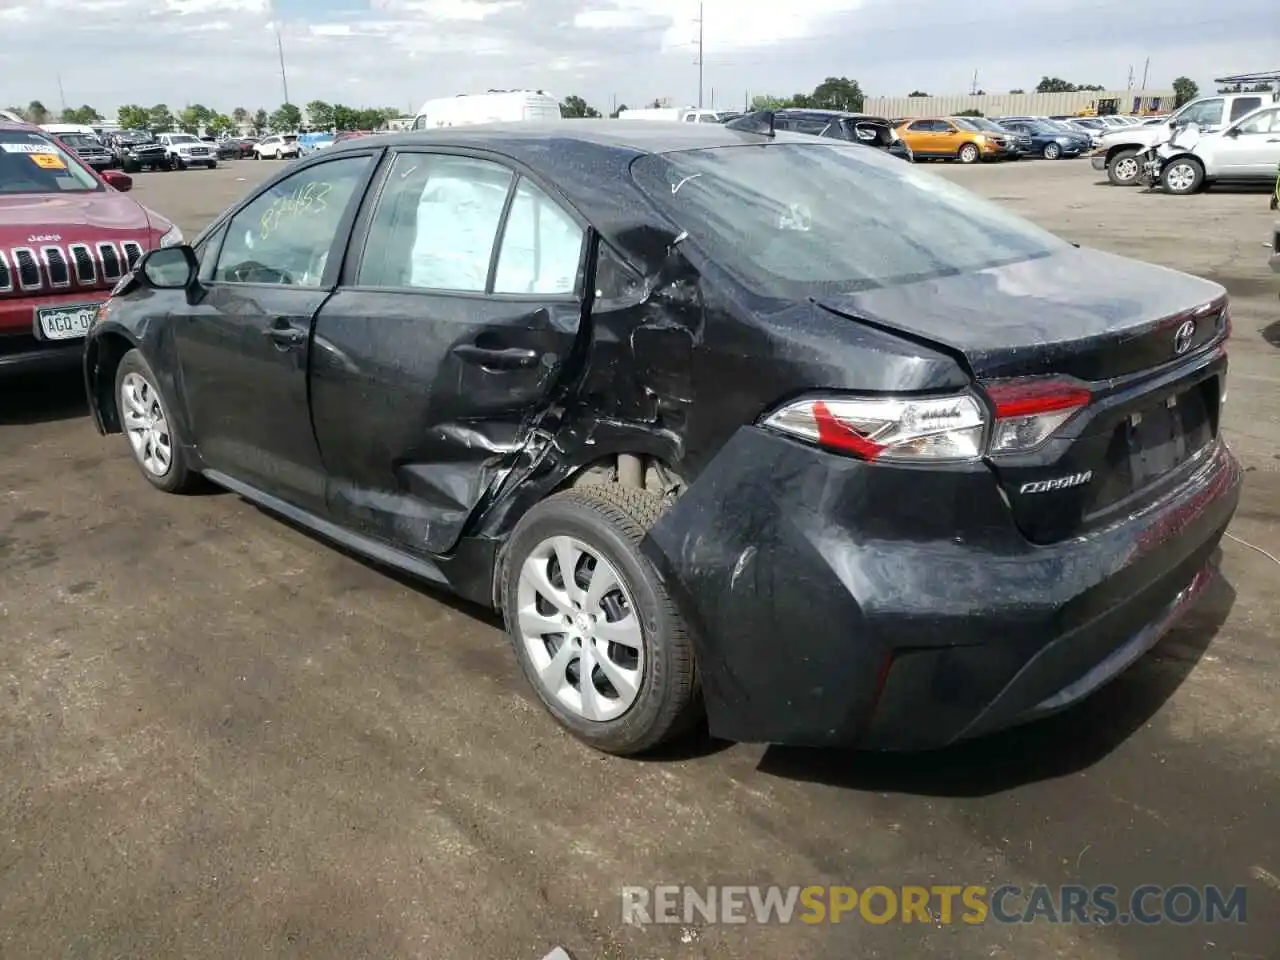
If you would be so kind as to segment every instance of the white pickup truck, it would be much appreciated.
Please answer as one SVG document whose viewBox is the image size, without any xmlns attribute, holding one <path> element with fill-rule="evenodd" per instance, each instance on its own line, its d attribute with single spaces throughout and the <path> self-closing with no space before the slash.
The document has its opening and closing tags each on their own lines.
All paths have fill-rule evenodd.
<svg viewBox="0 0 1280 960">
<path fill-rule="evenodd" d="M 1170 115 L 1163 124 L 1132 125 L 1114 130 L 1103 135 L 1091 158 L 1093 169 L 1106 172 L 1110 183 L 1121 186 L 1133 186 L 1139 184 L 1141 171 L 1137 154 L 1154 143 L 1167 140 L 1173 123 L 1196 123 L 1202 133 L 1211 133 L 1222 129 L 1274 100 L 1274 94 L 1262 92 L 1208 95 L 1191 101 Z"/>
<path fill-rule="evenodd" d="M 183 133 L 162 133 L 157 135 L 157 140 L 164 146 L 166 153 L 174 167 L 181 170 L 194 165 L 206 166 L 211 169 L 217 167 L 216 148 L 191 134 Z"/>
</svg>

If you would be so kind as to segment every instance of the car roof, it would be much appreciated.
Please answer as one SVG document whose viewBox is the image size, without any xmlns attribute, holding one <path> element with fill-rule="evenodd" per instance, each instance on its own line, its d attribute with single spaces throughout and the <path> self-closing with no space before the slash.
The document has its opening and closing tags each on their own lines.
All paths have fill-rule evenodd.
<svg viewBox="0 0 1280 960">
<path fill-rule="evenodd" d="M 774 112 L 780 116 L 793 117 L 838 118 L 867 120 L 886 120 L 886 118 L 876 115 L 834 109 L 816 108 L 780 108 Z"/>
<path fill-rule="evenodd" d="M 0 117 L 0 130 L 12 131 L 35 132 L 42 133 L 48 135 L 48 132 L 33 124 L 16 122 Z"/>
<path fill-rule="evenodd" d="M 807 145 L 821 150 L 812 137 L 777 130 L 773 136 L 728 128 L 720 124 L 694 124 L 677 121 L 625 121 L 602 119 L 570 119 L 467 125 L 353 138 L 336 143 L 308 162 L 331 162 L 343 156 L 381 148 L 438 147 L 490 152 L 526 168 L 535 177 L 553 185 L 573 207 L 638 266 L 663 253 L 650 245 L 655 233 L 671 226 L 628 176 L 631 163 L 641 156 L 711 148 L 779 144 Z M 824 148 L 840 148 L 840 141 L 829 141 Z M 861 151 L 866 149 L 850 144 L 849 149 Z"/>
</svg>

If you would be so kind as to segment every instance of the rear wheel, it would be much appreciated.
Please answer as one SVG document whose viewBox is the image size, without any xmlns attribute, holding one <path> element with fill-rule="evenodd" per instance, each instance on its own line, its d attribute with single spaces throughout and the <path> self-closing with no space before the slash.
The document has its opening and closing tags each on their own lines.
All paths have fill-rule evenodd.
<svg viewBox="0 0 1280 960">
<path fill-rule="evenodd" d="M 1113 185 L 1124 186 L 1132 186 L 1138 182 L 1141 168 L 1138 158 L 1138 148 L 1128 148 L 1115 153 L 1108 162 L 1106 170 L 1109 180 Z"/>
<path fill-rule="evenodd" d="M 958 153 L 958 158 L 961 163 L 970 164 L 977 162 L 980 157 L 980 152 L 975 144 L 969 143 L 965 143 L 960 149 Z"/>
<path fill-rule="evenodd" d="M 1167 164 L 1161 174 L 1161 183 L 1166 192 L 1177 195 L 1185 195 L 1197 192 L 1204 183 L 1204 170 L 1198 161 L 1187 157 L 1180 157 Z"/>
<path fill-rule="evenodd" d="M 501 567 L 502 607 L 509 636 L 522 669 L 544 706 L 574 736 L 601 751 L 625 756 L 642 752 L 685 733 L 702 714 L 689 630 L 660 576 L 638 547 L 648 529 L 662 514 L 665 501 L 651 493 L 610 484 L 584 487 L 554 495 L 531 509 L 513 531 Z"/>
<path fill-rule="evenodd" d="M 1051 142 L 1046 144 L 1043 150 L 1043 157 L 1047 160 L 1055 160 L 1060 159 L 1062 151 L 1060 145 L 1055 142 Z"/>
</svg>

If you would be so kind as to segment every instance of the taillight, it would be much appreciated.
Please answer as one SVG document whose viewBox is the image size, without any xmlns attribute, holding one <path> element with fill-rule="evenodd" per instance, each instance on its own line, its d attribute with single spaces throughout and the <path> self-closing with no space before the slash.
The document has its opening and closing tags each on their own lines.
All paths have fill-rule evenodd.
<svg viewBox="0 0 1280 960">
<path fill-rule="evenodd" d="M 987 382 L 981 385 L 994 405 L 996 420 L 988 450 L 992 454 L 1027 452 L 1039 446 L 1091 401 L 1090 390 L 1078 381 L 1053 378 L 1027 378 L 1015 380 Z"/>
<path fill-rule="evenodd" d="M 764 425 L 796 438 L 830 449 L 871 461 L 940 461 L 973 460 L 981 457 L 986 421 L 985 412 L 974 397 L 961 396 L 909 399 L 883 399 L 832 397 L 797 401 L 774 412 L 763 421 Z"/>
</svg>

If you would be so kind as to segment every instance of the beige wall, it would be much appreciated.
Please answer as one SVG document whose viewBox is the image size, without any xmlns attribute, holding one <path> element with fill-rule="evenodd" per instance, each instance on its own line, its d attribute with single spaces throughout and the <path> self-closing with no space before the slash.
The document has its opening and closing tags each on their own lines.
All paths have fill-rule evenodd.
<svg viewBox="0 0 1280 960">
<path fill-rule="evenodd" d="M 1172 90 L 1129 91 L 1090 91 L 1077 93 L 960 95 L 946 95 L 923 98 L 893 97 L 868 97 L 863 110 L 869 114 L 888 117 L 947 116 L 971 109 L 979 110 L 986 116 L 1043 116 L 1071 114 L 1088 107 L 1095 99 L 1119 98 L 1119 113 L 1132 112 L 1135 97 L 1143 97 L 1145 105 L 1151 105 L 1159 98 L 1159 112 L 1170 112 L 1175 97 Z"/>
</svg>

